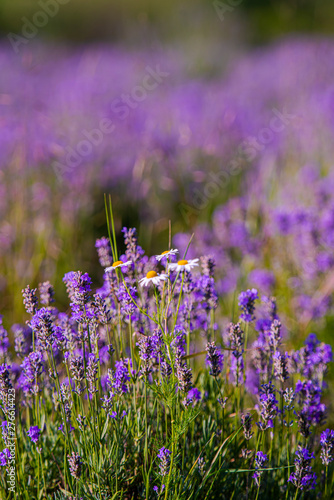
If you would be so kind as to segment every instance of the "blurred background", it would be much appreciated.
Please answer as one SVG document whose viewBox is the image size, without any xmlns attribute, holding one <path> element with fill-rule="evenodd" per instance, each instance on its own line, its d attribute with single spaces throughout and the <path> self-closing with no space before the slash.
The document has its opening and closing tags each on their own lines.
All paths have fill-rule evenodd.
<svg viewBox="0 0 334 500">
<path fill-rule="evenodd" d="M 172 224 L 174 245 L 184 249 L 191 233 L 195 233 L 191 252 L 193 256 L 208 254 L 215 256 L 217 283 L 224 315 L 231 315 L 234 293 L 253 285 L 264 295 L 277 295 L 278 306 L 292 337 L 301 343 L 310 331 L 315 331 L 323 341 L 330 341 L 334 320 L 332 297 L 334 286 L 334 140 L 334 3 L 330 0 L 239 0 L 133 1 L 113 2 L 106 0 L 0 0 L 0 307 L 6 326 L 25 319 L 20 290 L 29 283 L 32 287 L 46 279 L 55 284 L 59 307 L 68 307 L 62 278 L 66 272 L 79 269 L 89 272 L 98 287 L 103 275 L 94 247 L 96 238 L 107 235 L 103 194 L 112 194 L 120 246 L 122 226 L 137 227 L 139 241 L 149 255 L 167 248 L 169 219 Z"/>
</svg>

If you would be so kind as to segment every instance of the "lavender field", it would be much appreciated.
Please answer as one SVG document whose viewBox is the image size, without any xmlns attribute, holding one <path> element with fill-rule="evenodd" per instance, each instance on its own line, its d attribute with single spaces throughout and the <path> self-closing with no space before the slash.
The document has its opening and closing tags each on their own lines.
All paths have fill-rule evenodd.
<svg viewBox="0 0 334 500">
<path fill-rule="evenodd" d="M 230 51 L 220 49 L 203 59 L 174 44 L 144 47 L 105 43 L 56 44 L 34 40 L 22 47 L 4 40 L 0 44 L 0 382 L 1 431 L 0 460 L 0 498 L 69 500 L 163 499 L 167 500 L 252 499 L 330 499 L 334 497 L 333 329 L 334 325 L 334 38 L 294 34 L 255 48 L 235 45 Z"/>
</svg>

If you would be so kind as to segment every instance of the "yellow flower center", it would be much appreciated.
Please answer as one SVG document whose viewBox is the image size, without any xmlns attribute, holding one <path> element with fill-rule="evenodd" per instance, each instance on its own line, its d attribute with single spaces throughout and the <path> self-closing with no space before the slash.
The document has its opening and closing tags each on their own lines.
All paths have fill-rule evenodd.
<svg viewBox="0 0 334 500">
<path fill-rule="evenodd" d="M 188 264 L 188 260 L 180 260 L 176 263 L 181 266 L 186 265 Z"/>
<path fill-rule="evenodd" d="M 146 278 L 151 279 L 149 278 L 153 278 L 157 276 L 157 273 L 156 272 L 152 270 L 153 271 L 149 271 L 146 276 Z"/>
<path fill-rule="evenodd" d="M 112 267 L 116 267 L 124 263 L 122 262 L 124 261 L 119 261 L 121 260 L 114 262 L 112 265 Z"/>
<path fill-rule="evenodd" d="M 162 252 L 161 255 L 165 255 L 165 254 L 169 253 L 169 250 Z"/>
</svg>

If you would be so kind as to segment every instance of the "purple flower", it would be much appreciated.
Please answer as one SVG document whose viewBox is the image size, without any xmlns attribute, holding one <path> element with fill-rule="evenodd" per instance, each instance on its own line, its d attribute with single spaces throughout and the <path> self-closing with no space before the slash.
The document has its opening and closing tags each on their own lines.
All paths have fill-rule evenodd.
<svg viewBox="0 0 334 500">
<path fill-rule="evenodd" d="M 126 393 L 128 392 L 128 388 L 127 383 L 130 379 L 129 372 L 129 366 L 132 370 L 132 362 L 129 358 L 125 358 L 118 361 L 116 361 L 115 365 L 116 369 L 113 373 L 112 370 L 108 370 L 108 380 L 107 382 L 112 392 L 119 394 Z"/>
<path fill-rule="evenodd" d="M 313 473 L 311 465 L 311 460 L 314 459 L 314 454 L 309 452 L 308 448 L 303 448 L 299 446 L 296 452 L 295 465 L 295 470 L 289 477 L 288 481 L 293 483 L 298 489 L 305 490 L 314 489 L 316 484 L 316 479 L 317 477 L 315 473 Z"/>
<path fill-rule="evenodd" d="M 296 395 L 298 396 L 298 402 L 302 408 L 302 412 L 307 419 L 310 424 L 314 425 L 323 423 L 325 416 L 326 407 L 321 401 L 322 390 L 317 384 L 310 380 L 300 382 L 302 381 L 297 381 L 295 388 Z"/>
<path fill-rule="evenodd" d="M 289 378 L 289 375 L 287 367 L 288 353 L 282 354 L 278 351 L 276 351 L 273 356 L 274 366 L 274 374 L 277 379 L 282 383 Z"/>
<path fill-rule="evenodd" d="M 334 459 L 334 431 L 329 429 L 326 429 L 326 430 L 322 432 L 320 440 L 321 448 L 321 455 L 320 455 L 322 462 L 325 466 L 328 466 Z"/>
<path fill-rule="evenodd" d="M 156 344 L 157 338 L 154 336 L 150 336 L 138 335 L 138 341 L 136 345 L 139 347 L 139 356 L 143 363 L 142 364 L 140 371 L 143 376 L 147 376 L 152 371 L 153 361 L 156 355 L 157 355 L 156 350 Z"/>
<path fill-rule="evenodd" d="M 207 362 L 209 363 L 210 369 L 210 375 L 216 377 L 221 373 L 223 365 L 223 355 L 216 345 L 215 342 L 208 342 L 206 346 L 207 356 Z"/>
<path fill-rule="evenodd" d="M 127 260 L 131 261 L 135 263 L 144 255 L 144 251 L 137 243 L 137 232 L 135 228 L 127 229 L 125 226 L 122 230 L 124 236 L 124 240 L 126 247 L 126 251 L 125 253 Z"/>
<path fill-rule="evenodd" d="M 261 451 L 256 452 L 255 463 L 255 472 L 252 477 L 255 479 L 255 482 L 258 487 L 260 486 L 260 478 L 263 472 L 262 470 L 258 470 L 263 468 L 265 463 L 268 461 L 268 456 Z"/>
<path fill-rule="evenodd" d="M 53 316 L 51 312 L 48 308 L 42 308 L 36 312 L 29 323 L 31 328 L 36 334 L 37 339 L 40 346 L 44 349 L 52 345 L 55 339 L 55 331 L 53 323 Z"/>
<path fill-rule="evenodd" d="M 202 268 L 203 274 L 212 278 L 214 277 L 214 270 L 216 266 L 216 263 L 214 257 L 210 256 L 204 256 L 200 257 L 200 260 Z"/>
<path fill-rule="evenodd" d="M 133 301 L 133 300 L 137 303 L 138 300 L 137 295 L 137 291 L 136 287 L 130 286 L 127 282 L 127 290 L 124 284 L 121 284 L 116 292 L 116 296 L 120 304 L 121 308 L 121 313 L 124 317 L 129 318 L 127 317 L 132 316 L 136 309 L 137 309 Z"/>
<path fill-rule="evenodd" d="M 332 349 L 330 345 L 322 343 L 318 340 L 315 334 L 310 334 L 305 341 L 305 347 L 302 348 L 294 353 L 294 359 L 297 365 L 297 371 L 307 378 L 321 383 L 326 372 L 328 363 L 332 361 L 333 357 Z"/>
<path fill-rule="evenodd" d="M 22 368 L 22 374 L 20 378 L 20 384 L 24 392 L 32 392 L 33 394 L 37 394 L 39 390 L 38 381 L 38 376 L 42 373 L 43 367 L 43 361 L 41 352 L 37 351 L 29 354 L 23 361 L 21 366 Z"/>
<path fill-rule="evenodd" d="M 52 285 L 51 285 L 49 281 L 44 282 L 39 284 L 39 288 L 40 300 L 41 304 L 48 306 L 55 301 L 54 296 L 54 289 Z"/>
<path fill-rule="evenodd" d="M 6 448 L 1 452 L 0 453 L 0 465 L 3 466 L 7 466 L 9 461 L 11 458 L 11 454 L 8 448 Z"/>
<path fill-rule="evenodd" d="M 77 479 L 81 476 L 83 462 L 82 464 L 81 456 L 78 453 L 72 452 L 72 454 L 68 456 L 69 467 L 71 475 Z"/>
<path fill-rule="evenodd" d="M 233 355 L 237 358 L 242 357 L 244 350 L 243 348 L 244 344 L 244 333 L 241 328 L 239 323 L 236 324 L 230 323 L 228 333 L 229 338 L 230 342 L 230 346 L 234 351 L 233 350 Z"/>
<path fill-rule="evenodd" d="M 278 410 L 277 404 L 278 402 L 275 396 L 275 389 L 272 383 L 261 385 L 259 398 L 261 407 L 260 415 L 263 421 L 257 424 L 261 430 L 265 430 L 274 427 L 273 421 L 277 414 Z"/>
<path fill-rule="evenodd" d="M 157 455 L 157 456 L 160 460 L 159 468 L 160 470 L 160 474 L 161 476 L 165 476 L 169 474 L 170 458 L 171 452 L 168 448 L 162 447 Z"/>
<path fill-rule="evenodd" d="M 88 360 L 86 372 L 86 379 L 88 383 L 88 391 L 91 395 L 95 394 L 98 390 L 96 387 L 96 379 L 97 377 L 99 360 L 97 359 L 93 353 L 89 353 L 88 356 Z"/>
<path fill-rule="evenodd" d="M 185 337 L 185 333 L 181 328 L 177 327 L 176 327 L 173 333 L 174 338 L 171 343 L 171 345 L 175 354 L 182 357 L 185 353 L 185 351 L 184 347 L 186 342 Z"/>
<path fill-rule="evenodd" d="M 97 320 L 102 324 L 106 325 L 107 324 L 111 321 L 111 313 L 106 300 L 102 295 L 98 294 L 94 294 L 94 305 L 96 313 Z"/>
<path fill-rule="evenodd" d="M 181 391 L 186 393 L 191 389 L 192 385 L 192 372 L 190 367 L 188 367 L 187 363 L 183 363 L 181 357 L 177 355 L 175 359 L 176 376 L 178 380 L 178 387 Z"/>
<path fill-rule="evenodd" d="M 254 289 L 249 289 L 245 292 L 241 292 L 239 296 L 238 303 L 242 311 L 240 318 L 246 322 L 249 322 L 256 318 L 254 315 L 255 307 L 254 302 L 259 298 L 257 290 L 253 288 Z"/>
<path fill-rule="evenodd" d="M 231 382 L 236 386 L 240 386 L 238 385 L 242 384 L 244 373 L 244 361 L 242 356 L 235 356 L 235 351 L 233 351 L 231 355 L 230 373 L 231 377 Z"/>
<path fill-rule="evenodd" d="M 208 312 L 213 309 L 216 309 L 218 302 L 218 297 L 217 293 L 215 289 L 215 283 L 213 278 L 207 275 L 205 275 L 198 278 L 196 282 L 196 290 L 195 292 L 196 300 L 200 302 L 203 309 Z"/>
<path fill-rule="evenodd" d="M 33 443 L 37 443 L 38 440 L 41 432 L 41 429 L 38 428 L 38 426 L 32 426 L 27 432 L 30 438 Z"/>
<path fill-rule="evenodd" d="M 9 389 L 12 389 L 13 387 L 10 377 L 10 372 L 11 366 L 10 366 L 6 364 L 2 364 L 1 366 L 0 364 L 0 399 L 2 402 L 5 408 L 4 408 L 6 411 L 8 400 L 8 393 Z"/>
<path fill-rule="evenodd" d="M 91 285 L 92 281 L 88 274 L 89 273 L 83 273 L 80 271 L 75 272 L 70 272 L 64 275 L 63 281 L 66 285 L 67 292 L 71 301 L 70 304 L 73 314 L 73 318 L 77 321 L 87 320 L 87 316 L 89 316 L 88 310 L 85 307 L 88 302 L 89 296 L 90 291 L 91 293 Z"/>
<path fill-rule="evenodd" d="M 100 264 L 103 268 L 111 266 L 113 260 L 112 256 L 112 252 L 110 243 L 109 238 L 103 237 L 101 239 L 97 239 L 95 245 L 98 255 Z"/>
<path fill-rule="evenodd" d="M 32 315 L 35 314 L 37 308 L 38 302 L 37 296 L 36 295 L 37 289 L 31 289 L 29 285 L 28 284 L 26 288 L 22 290 L 23 300 L 24 305 L 27 312 L 27 313 Z"/>
<path fill-rule="evenodd" d="M 193 400 L 200 401 L 201 397 L 201 392 L 195 387 L 188 391 L 187 397 L 192 399 Z"/>
<path fill-rule="evenodd" d="M 250 440 L 251 439 L 253 435 L 252 428 L 252 424 L 253 420 L 251 415 L 248 412 L 246 415 L 242 414 L 241 416 L 241 420 L 243 428 L 244 435 L 246 440 Z"/>
</svg>

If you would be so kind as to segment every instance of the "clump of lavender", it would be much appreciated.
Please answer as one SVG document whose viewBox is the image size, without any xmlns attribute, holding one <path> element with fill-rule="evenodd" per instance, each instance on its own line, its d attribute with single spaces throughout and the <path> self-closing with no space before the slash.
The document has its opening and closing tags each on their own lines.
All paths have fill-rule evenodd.
<svg viewBox="0 0 334 500">
<path fill-rule="evenodd" d="M 208 342 L 206 346 L 207 356 L 207 362 L 209 363 L 210 369 L 210 375 L 216 377 L 221 373 L 223 365 L 223 355 L 217 347 L 215 342 L 214 341 L 212 342 Z"/>
<path fill-rule="evenodd" d="M 326 429 L 326 430 L 322 432 L 320 440 L 321 448 L 321 455 L 320 455 L 322 462 L 325 466 L 328 466 L 334 459 L 334 431 L 329 429 Z"/>
<path fill-rule="evenodd" d="M 27 432 L 30 438 L 33 443 L 37 443 L 39 439 L 41 432 L 41 428 L 40 430 L 38 426 L 31 426 Z"/>
<path fill-rule="evenodd" d="M 50 306 L 51 303 L 55 302 L 54 295 L 54 289 L 50 282 L 46 281 L 47 282 L 40 283 L 39 286 L 40 301 L 42 305 Z"/>
<path fill-rule="evenodd" d="M 164 476 L 168 475 L 170 466 L 170 458 L 171 452 L 168 448 L 162 447 L 157 455 L 157 456 L 160 460 L 159 467 L 159 471 L 160 475 L 164 477 Z"/>
<path fill-rule="evenodd" d="M 242 311 L 240 318 L 246 322 L 250 322 L 255 319 L 254 313 L 255 311 L 255 300 L 259 299 L 258 292 L 255 288 L 240 293 L 238 301 L 238 304 Z"/>
<path fill-rule="evenodd" d="M 37 295 L 36 296 L 37 289 L 31 289 L 29 285 L 28 284 L 26 288 L 22 290 L 23 300 L 24 305 L 26 310 L 28 314 L 34 315 L 37 309 L 38 302 Z"/>
<path fill-rule="evenodd" d="M 311 465 L 311 460 L 314 459 L 314 454 L 309 452 L 308 448 L 303 448 L 299 445 L 296 452 L 295 465 L 295 470 L 290 476 L 288 481 L 295 485 L 297 489 L 305 490 L 314 489 L 316 484 L 316 479 L 317 477 L 315 473 L 313 473 Z"/>
<path fill-rule="evenodd" d="M 71 455 L 67 454 L 69 465 L 69 467 L 71 475 L 77 479 L 81 476 L 82 469 L 82 465 L 83 465 L 81 457 L 78 453 L 74 452 L 73 451 Z"/>
<path fill-rule="evenodd" d="M 255 459 L 255 471 L 252 477 L 254 478 L 255 482 L 258 487 L 260 486 L 260 480 L 262 473 L 263 475 L 263 470 L 258 470 L 263 468 L 265 464 L 268 460 L 268 456 L 264 453 L 262 451 L 258 451 L 256 454 Z"/>
</svg>

